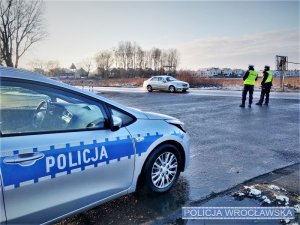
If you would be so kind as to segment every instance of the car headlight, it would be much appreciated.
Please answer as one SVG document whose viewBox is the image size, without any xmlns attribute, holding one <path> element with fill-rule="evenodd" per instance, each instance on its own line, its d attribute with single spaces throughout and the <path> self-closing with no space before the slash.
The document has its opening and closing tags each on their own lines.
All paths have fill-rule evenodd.
<svg viewBox="0 0 300 225">
<path fill-rule="evenodd" d="M 180 129 L 181 130 L 185 133 L 186 133 L 186 129 L 185 128 L 184 123 L 178 120 L 166 120 L 167 123 L 168 121 L 168 123 L 173 125 Z"/>
</svg>

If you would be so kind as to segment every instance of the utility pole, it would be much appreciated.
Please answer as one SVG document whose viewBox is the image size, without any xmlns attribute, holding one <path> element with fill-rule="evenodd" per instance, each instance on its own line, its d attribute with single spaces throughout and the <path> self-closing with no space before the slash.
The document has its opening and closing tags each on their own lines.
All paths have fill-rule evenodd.
<svg viewBox="0 0 300 225">
<path fill-rule="evenodd" d="M 282 56 L 276 55 L 276 69 L 279 71 L 281 71 L 280 84 L 282 90 L 284 93 L 284 80 L 286 73 L 286 72 L 288 69 L 288 57 L 286 56 Z"/>
</svg>

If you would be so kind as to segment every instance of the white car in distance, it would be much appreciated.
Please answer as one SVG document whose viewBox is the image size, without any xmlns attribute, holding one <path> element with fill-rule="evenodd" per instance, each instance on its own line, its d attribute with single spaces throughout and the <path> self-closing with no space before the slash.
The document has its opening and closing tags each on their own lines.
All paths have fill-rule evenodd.
<svg viewBox="0 0 300 225">
<path fill-rule="evenodd" d="M 189 88 L 189 83 L 178 80 L 171 76 L 154 76 L 148 79 L 149 80 L 144 81 L 143 86 L 145 88 L 149 91 L 147 92 L 151 92 L 154 90 L 159 90 L 168 91 L 172 93 L 177 92 L 186 92 Z"/>
</svg>

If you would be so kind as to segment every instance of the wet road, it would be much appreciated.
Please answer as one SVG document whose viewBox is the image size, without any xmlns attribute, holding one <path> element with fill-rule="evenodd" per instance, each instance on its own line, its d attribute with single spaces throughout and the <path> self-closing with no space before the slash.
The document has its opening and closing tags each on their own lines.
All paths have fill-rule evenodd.
<svg viewBox="0 0 300 225">
<path fill-rule="evenodd" d="M 197 201 L 212 193 L 223 191 L 254 177 L 300 161 L 299 152 L 299 109 L 300 103 L 299 94 L 277 94 L 271 93 L 270 107 L 259 107 L 254 105 L 251 109 L 247 108 L 243 109 L 238 107 L 240 103 L 240 92 L 236 92 L 232 95 L 213 91 L 211 95 L 203 94 L 174 94 L 159 92 L 148 93 L 142 92 L 108 92 L 101 90 L 101 95 L 131 107 L 139 108 L 145 111 L 152 111 L 170 115 L 184 121 L 191 138 L 191 161 L 190 166 L 181 176 L 174 189 L 167 194 L 155 197 L 143 193 L 126 196 L 105 204 L 87 212 L 78 215 L 62 222 L 62 224 L 84 224 L 88 223 L 97 224 L 135 224 L 148 222 L 155 219 L 164 217 L 191 201 Z M 255 96 L 259 95 L 258 91 Z"/>
<path fill-rule="evenodd" d="M 240 97 L 241 93 L 242 87 L 233 87 L 236 89 L 232 90 L 231 89 L 225 90 L 216 90 L 206 89 L 190 88 L 187 93 L 184 93 L 187 95 L 192 96 L 190 95 L 205 96 L 215 96 Z M 127 87 L 92 87 L 94 88 L 88 87 L 84 87 L 85 90 L 92 90 L 95 92 L 104 92 L 108 93 L 108 92 L 129 93 L 147 93 L 147 92 L 144 88 L 140 87 L 129 88 Z M 283 99 L 287 98 L 292 99 L 299 99 L 300 97 L 300 93 L 298 92 L 273 92 L 272 94 L 272 98 L 279 99 Z M 254 92 L 254 97 L 259 97 L 260 95 L 260 88 L 255 87 L 256 92 Z M 82 89 L 81 85 L 76 87 Z"/>
</svg>

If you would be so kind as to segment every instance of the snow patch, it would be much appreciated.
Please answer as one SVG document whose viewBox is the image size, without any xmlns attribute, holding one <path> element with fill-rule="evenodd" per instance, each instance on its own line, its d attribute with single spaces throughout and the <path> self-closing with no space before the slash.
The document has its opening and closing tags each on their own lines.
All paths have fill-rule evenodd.
<svg viewBox="0 0 300 225">
<path fill-rule="evenodd" d="M 258 196 L 261 195 L 262 192 L 259 190 L 251 186 L 250 189 L 250 190 L 249 194 L 254 196 Z"/>
<path fill-rule="evenodd" d="M 286 207 L 289 203 L 289 198 L 287 196 L 281 195 L 275 195 L 275 198 L 280 201 L 285 202 Z"/>
<path fill-rule="evenodd" d="M 268 186 L 273 190 L 278 190 L 279 192 L 280 188 L 277 186 L 272 184 Z"/>
<path fill-rule="evenodd" d="M 241 192 L 237 192 L 236 195 L 240 197 L 243 196 L 245 196 L 245 194 Z"/>
<path fill-rule="evenodd" d="M 269 204 L 271 204 L 272 201 L 266 196 L 264 196 L 266 195 L 262 196 L 263 202 Z"/>
</svg>

